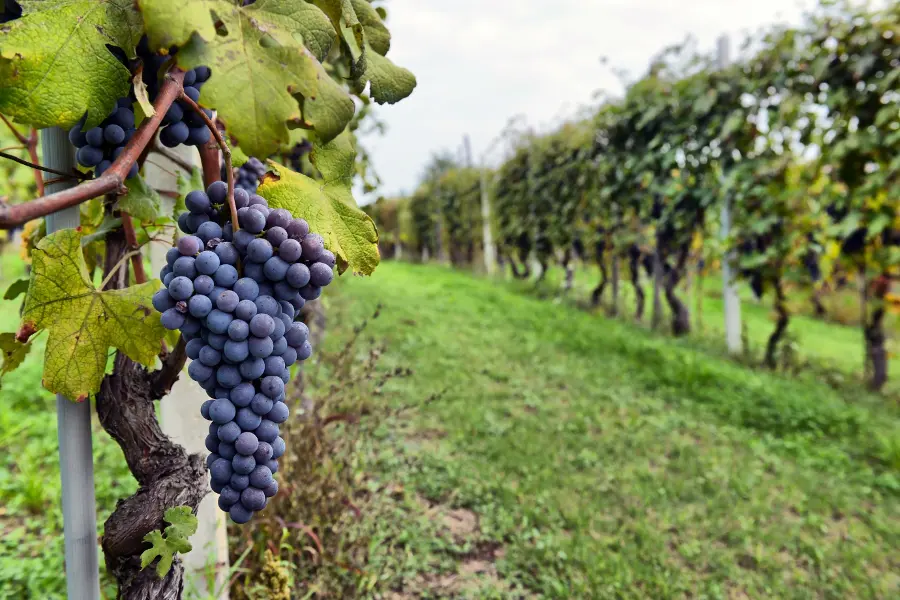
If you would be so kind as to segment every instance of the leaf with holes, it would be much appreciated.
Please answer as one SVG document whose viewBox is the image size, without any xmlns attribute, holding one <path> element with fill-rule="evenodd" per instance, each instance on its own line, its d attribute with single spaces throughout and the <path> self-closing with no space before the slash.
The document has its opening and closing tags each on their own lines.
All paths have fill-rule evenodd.
<svg viewBox="0 0 900 600">
<path fill-rule="evenodd" d="M 351 193 L 352 179 L 355 172 L 356 151 L 349 133 L 345 132 L 330 142 L 314 147 L 309 159 L 322 175 L 322 180 L 317 180 L 295 172 L 273 161 L 268 161 L 273 170 L 265 175 L 258 190 L 259 194 L 268 200 L 270 207 L 287 209 L 296 217 L 302 217 L 308 221 L 311 231 L 318 233 L 324 238 L 325 246 L 336 255 L 339 273 L 349 268 L 354 272 L 368 275 L 372 273 L 380 260 L 377 244 L 378 236 L 373 220 L 357 206 Z"/>
<path fill-rule="evenodd" d="M 28 339 L 35 332 L 45 329 L 49 332 L 45 355 L 43 384 L 50 391 L 80 402 L 98 390 L 105 372 L 110 348 L 117 348 L 134 361 L 152 367 L 161 348 L 161 340 L 165 332 L 151 303 L 152 294 L 159 288 L 159 282 L 150 282 L 119 290 L 101 291 L 95 288 L 86 268 L 81 245 L 82 234 L 78 230 L 66 229 L 47 235 L 32 252 L 31 282 L 26 296 L 18 340 Z"/>
<path fill-rule="evenodd" d="M 131 74 L 108 49 L 107 45 L 119 47 L 132 56 L 142 33 L 142 20 L 131 0 L 58 0 L 52 1 L 22 0 L 22 18 L 0 25 L 0 111 L 16 120 L 39 128 L 55 126 L 71 127 L 88 111 L 87 128 L 99 124 L 115 107 L 116 100 L 128 94 Z"/>
<path fill-rule="evenodd" d="M 20 366 L 31 349 L 32 345 L 30 341 L 23 343 L 19 342 L 16 338 L 16 334 L 9 332 L 0 333 L 0 352 L 2 352 L 2 362 L 0 362 L 0 379 L 8 373 L 13 371 Z"/>
</svg>

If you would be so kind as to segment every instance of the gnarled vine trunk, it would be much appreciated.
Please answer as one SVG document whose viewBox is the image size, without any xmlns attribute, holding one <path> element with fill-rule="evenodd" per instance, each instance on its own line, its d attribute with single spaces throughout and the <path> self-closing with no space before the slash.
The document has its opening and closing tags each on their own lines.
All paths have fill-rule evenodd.
<svg viewBox="0 0 900 600">
<path fill-rule="evenodd" d="M 597 262 L 600 272 L 601 277 L 599 282 L 592 292 L 591 297 L 591 305 L 595 307 L 601 304 L 603 295 L 609 280 L 608 273 L 603 254 L 599 253 L 597 258 Z"/>
<path fill-rule="evenodd" d="M 152 566 L 142 570 L 140 555 L 146 548 L 143 538 L 147 533 L 164 527 L 163 517 L 166 510 L 178 506 L 188 506 L 195 512 L 202 499 L 209 491 L 205 461 L 200 454 L 190 454 L 164 434 L 156 417 L 155 402 L 167 394 L 180 374 L 186 358 L 183 342 L 173 350 L 161 356 L 163 367 L 153 373 L 121 353 L 116 354 L 113 373 L 105 377 L 96 399 L 97 413 L 101 424 L 122 450 L 129 468 L 140 486 L 131 497 L 120 501 L 106 522 L 101 543 L 108 572 L 117 580 L 119 597 L 123 600 L 180 600 L 182 596 L 184 569 L 177 556 L 167 575 L 160 580 Z M 107 234 L 105 274 L 114 269 L 127 250 L 123 234 L 121 230 Z M 106 289 L 121 289 L 127 285 L 128 264 L 122 264 L 117 275 L 111 278 Z"/>
<path fill-rule="evenodd" d="M 886 337 L 884 326 L 885 307 L 884 301 L 890 286 L 890 280 L 887 274 L 883 274 L 875 280 L 873 287 L 873 301 L 874 306 L 871 316 L 866 319 L 864 332 L 868 359 L 871 369 L 871 378 L 869 382 L 869 388 L 874 391 L 881 391 L 888 379 L 888 357 L 885 345 Z"/>
<path fill-rule="evenodd" d="M 640 270 L 641 266 L 640 261 L 641 256 L 640 252 L 637 248 L 633 247 L 629 250 L 629 264 L 630 280 L 635 292 L 636 298 L 635 320 L 641 321 L 643 316 L 645 299 L 645 295 L 640 283 Z"/>
<path fill-rule="evenodd" d="M 667 271 L 663 278 L 663 283 L 666 300 L 672 312 L 672 331 L 675 336 L 683 336 L 690 333 L 690 315 L 688 307 L 677 295 L 676 289 L 682 277 L 687 260 L 689 250 L 689 246 L 684 246 L 680 252 L 675 266 Z"/>
<path fill-rule="evenodd" d="M 612 283 L 612 303 L 610 309 L 610 316 L 617 316 L 619 311 L 619 280 L 620 276 L 619 269 L 619 255 L 614 253 L 612 257 L 612 273 L 611 277 Z"/>
<path fill-rule="evenodd" d="M 765 355 L 765 365 L 774 370 L 777 366 L 777 354 L 778 346 L 787 329 L 789 322 L 789 314 L 786 307 L 786 300 L 780 278 L 776 278 L 774 282 L 775 301 L 774 305 L 777 315 L 776 326 L 774 331 L 768 338 Z"/>
<path fill-rule="evenodd" d="M 572 263 L 572 252 L 571 248 L 567 248 L 564 252 L 561 264 L 565 271 L 565 277 L 563 287 L 563 291 L 566 295 L 573 288 L 574 270 Z"/>
</svg>

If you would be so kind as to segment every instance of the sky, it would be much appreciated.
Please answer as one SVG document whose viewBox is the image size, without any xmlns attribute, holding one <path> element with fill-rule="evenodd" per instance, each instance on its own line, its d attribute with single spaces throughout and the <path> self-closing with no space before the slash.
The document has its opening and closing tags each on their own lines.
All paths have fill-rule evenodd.
<svg viewBox="0 0 900 600">
<path fill-rule="evenodd" d="M 713 50 L 720 35 L 729 34 L 734 56 L 745 33 L 776 22 L 799 23 L 806 0 L 584 0 L 386 0 L 392 42 L 388 58 L 416 73 L 418 85 L 411 96 L 394 105 L 379 106 L 375 112 L 388 128 L 383 135 L 370 134 L 362 137 L 383 184 L 373 195 L 357 195 L 363 205 L 381 195 L 390 196 L 413 192 L 430 154 L 443 150 L 459 153 L 465 133 L 470 137 L 473 161 L 477 164 L 514 115 L 538 131 L 548 131 L 592 102 L 598 90 L 617 95 L 624 89 L 614 69 L 624 70 L 632 80 L 641 77 L 653 56 L 666 46 L 681 42 L 690 34 L 701 52 Z M 484 159 L 494 166 L 504 158 L 500 143 Z"/>
</svg>

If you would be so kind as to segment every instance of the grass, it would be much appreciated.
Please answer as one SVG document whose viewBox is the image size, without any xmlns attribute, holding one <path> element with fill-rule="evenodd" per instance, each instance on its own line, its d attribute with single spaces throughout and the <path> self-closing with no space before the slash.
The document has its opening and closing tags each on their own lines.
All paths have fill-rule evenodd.
<svg viewBox="0 0 900 600">
<path fill-rule="evenodd" d="M 414 520 L 394 525 L 370 560 L 381 565 L 387 585 L 406 597 L 450 595 L 439 578 L 460 576 L 475 557 L 497 569 L 497 579 L 474 596 L 502 597 L 514 588 L 553 598 L 890 598 L 900 592 L 898 497 L 900 462 L 900 412 L 888 402 L 861 393 L 851 401 L 827 386 L 760 372 L 651 334 L 641 328 L 522 295 L 515 286 L 500 285 L 441 267 L 391 263 L 382 265 L 375 276 L 342 281 L 332 307 L 330 344 L 339 344 L 347 329 L 383 303 L 382 315 L 365 332 L 388 345 L 385 368 L 408 364 L 416 371 L 411 378 L 388 384 L 384 393 L 397 405 L 417 404 L 436 393 L 441 398 L 422 407 L 415 419 L 382 431 L 376 473 L 383 482 L 391 482 L 432 511 L 467 510 L 476 517 L 477 527 L 461 538 L 416 526 Z M 413 567 L 390 565 L 397 556 L 417 557 Z"/>
<path fill-rule="evenodd" d="M 370 403 L 409 409 L 375 422 L 346 467 L 360 494 L 352 501 L 364 511 L 341 530 L 320 530 L 318 535 L 351 535 L 365 543 L 362 569 L 344 570 L 356 597 L 413 598 L 447 597 L 650 598 L 892 598 L 900 594 L 900 408 L 883 397 L 843 392 L 821 383 L 749 369 L 692 340 L 673 340 L 628 323 L 592 315 L 571 304 L 543 301 L 517 283 L 498 283 L 441 267 L 386 263 L 370 278 L 342 277 L 328 294 L 329 324 L 325 352 L 337 353 L 359 324 L 382 304 L 381 316 L 369 322 L 362 335 L 387 348 L 379 357 L 379 374 L 411 366 L 412 376 L 388 380 Z M 0 407 L 0 599 L 65 597 L 54 398 L 40 389 L 41 341 L 22 367 L 2 380 Z M 99 523 L 134 486 L 116 445 L 97 427 L 94 442 Z M 0 322 L 6 332 L 17 326 L 17 303 L 3 301 Z M 6 257 L 2 266 L 6 281 L 18 276 L 16 261 Z M 373 356 L 370 343 L 355 350 L 359 363 Z M 842 335 L 834 325 L 823 325 L 823 339 Z M 337 597 L 329 588 L 311 588 L 315 597 Z"/>
</svg>

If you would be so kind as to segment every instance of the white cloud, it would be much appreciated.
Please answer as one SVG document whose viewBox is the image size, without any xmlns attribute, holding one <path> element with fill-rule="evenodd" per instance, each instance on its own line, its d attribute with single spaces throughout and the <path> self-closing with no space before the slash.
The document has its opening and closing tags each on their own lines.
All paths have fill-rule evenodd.
<svg viewBox="0 0 900 600">
<path fill-rule="evenodd" d="M 621 85 L 609 67 L 624 68 L 634 79 L 642 74 L 655 53 L 692 35 L 701 50 L 712 50 L 719 34 L 730 34 L 735 51 L 743 33 L 776 22 L 798 22 L 805 2 L 795 5 L 779 0 L 756 0 L 752 2 L 732 0 L 556 0 L 550 3 L 527 0 L 456 0 L 451 3 L 438 0 L 392 0 L 385 4 L 393 43 L 388 57 L 415 72 L 419 84 L 412 96 L 395 105 L 377 108 L 378 115 L 389 127 L 384 137 L 369 136 L 365 141 L 372 151 L 375 168 L 383 180 L 382 195 L 412 191 L 422 168 L 433 150 L 457 149 L 468 132 L 476 161 L 513 115 L 523 114 L 529 124 L 544 130 L 592 100 L 594 91 L 620 92 Z M 609 57 L 609 66 L 600 63 L 602 56 Z"/>
</svg>

